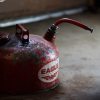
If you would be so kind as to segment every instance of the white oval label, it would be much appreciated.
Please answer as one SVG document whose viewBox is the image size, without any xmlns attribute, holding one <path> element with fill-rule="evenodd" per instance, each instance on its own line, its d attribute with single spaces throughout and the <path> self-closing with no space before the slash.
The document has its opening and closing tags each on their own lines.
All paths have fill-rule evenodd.
<svg viewBox="0 0 100 100">
<path fill-rule="evenodd" d="M 47 83 L 52 82 L 57 79 L 58 75 L 59 67 L 59 58 L 49 63 L 41 68 L 38 73 L 38 77 L 42 82 L 46 82 Z"/>
</svg>

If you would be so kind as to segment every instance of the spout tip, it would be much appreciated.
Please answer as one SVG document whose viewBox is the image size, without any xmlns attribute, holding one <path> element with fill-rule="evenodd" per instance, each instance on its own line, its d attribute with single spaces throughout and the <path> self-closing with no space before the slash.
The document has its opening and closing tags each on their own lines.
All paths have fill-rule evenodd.
<svg viewBox="0 0 100 100">
<path fill-rule="evenodd" d="M 93 28 L 87 28 L 87 30 L 89 30 L 92 34 L 93 32 Z"/>
<path fill-rule="evenodd" d="M 90 32 L 93 33 L 93 28 L 92 29 L 91 27 Z"/>
</svg>

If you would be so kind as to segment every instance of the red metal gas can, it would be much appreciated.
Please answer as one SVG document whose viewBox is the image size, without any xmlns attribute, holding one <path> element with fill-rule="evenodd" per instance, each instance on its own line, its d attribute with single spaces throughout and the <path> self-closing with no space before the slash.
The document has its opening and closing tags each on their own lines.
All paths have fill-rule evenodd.
<svg viewBox="0 0 100 100">
<path fill-rule="evenodd" d="M 57 48 L 54 42 L 55 42 L 55 36 L 56 30 L 59 24 L 63 22 L 67 22 L 73 24 L 74 24 L 92 32 L 92 29 L 91 29 L 84 25 L 74 20 L 68 19 L 69 18 L 64 18 L 59 20 L 58 20 L 51 26 L 43 37 L 36 35 L 30 35 L 29 37 L 29 30 L 25 28 L 21 25 L 16 25 L 16 33 L 12 35 L 8 33 L 0 33 L 0 93 L 14 94 L 19 93 L 31 93 L 43 90 L 46 90 L 51 89 L 59 84 L 58 74 L 59 72 L 59 53 Z"/>
</svg>

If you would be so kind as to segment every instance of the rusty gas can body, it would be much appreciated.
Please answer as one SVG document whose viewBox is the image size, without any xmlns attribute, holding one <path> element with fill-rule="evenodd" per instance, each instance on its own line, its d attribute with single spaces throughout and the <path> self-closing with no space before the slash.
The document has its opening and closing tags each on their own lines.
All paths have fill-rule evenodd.
<svg viewBox="0 0 100 100">
<path fill-rule="evenodd" d="M 31 35 L 29 40 L 26 40 L 30 42 L 28 44 L 24 43 L 21 43 L 15 35 L 12 35 L 12 36 L 8 38 L 12 38 L 6 44 L 0 47 L 0 85 L 0 92 L 9 93 L 24 93 L 28 91 L 29 92 L 33 92 L 35 91 L 49 89 L 55 86 L 59 82 L 58 79 L 59 59 L 58 54 L 58 50 L 55 44 L 49 42 L 39 36 Z M 23 34 L 26 35 L 28 35 L 28 31 L 27 34 Z M 17 36 L 19 33 L 16 33 Z M 18 26 L 17 27 L 18 29 Z"/>
</svg>

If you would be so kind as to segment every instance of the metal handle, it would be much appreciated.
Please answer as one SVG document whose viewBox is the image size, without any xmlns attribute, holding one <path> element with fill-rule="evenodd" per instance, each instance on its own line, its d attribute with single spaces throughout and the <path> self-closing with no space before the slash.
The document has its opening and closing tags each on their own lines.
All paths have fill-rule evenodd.
<svg viewBox="0 0 100 100">
<path fill-rule="evenodd" d="M 29 30 L 25 28 L 21 25 L 19 24 L 17 24 L 16 27 L 16 36 L 20 39 L 23 44 L 28 44 L 29 42 Z"/>
</svg>

